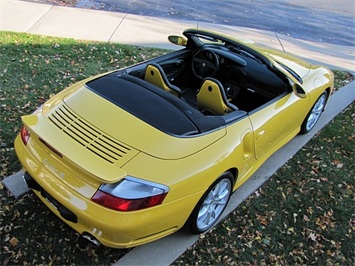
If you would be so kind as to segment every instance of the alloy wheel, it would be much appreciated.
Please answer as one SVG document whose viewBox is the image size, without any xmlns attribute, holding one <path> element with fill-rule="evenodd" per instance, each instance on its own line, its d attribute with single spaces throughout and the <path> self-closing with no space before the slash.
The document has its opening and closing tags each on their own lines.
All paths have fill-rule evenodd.
<svg viewBox="0 0 355 266">
<path fill-rule="evenodd" d="M 199 231 L 204 231 L 208 229 L 215 223 L 222 213 L 226 206 L 228 202 L 231 193 L 232 185 L 230 178 L 223 178 L 217 183 L 215 185 L 209 192 L 203 201 L 198 213 L 197 219 L 197 223 L 196 225 Z"/>
</svg>

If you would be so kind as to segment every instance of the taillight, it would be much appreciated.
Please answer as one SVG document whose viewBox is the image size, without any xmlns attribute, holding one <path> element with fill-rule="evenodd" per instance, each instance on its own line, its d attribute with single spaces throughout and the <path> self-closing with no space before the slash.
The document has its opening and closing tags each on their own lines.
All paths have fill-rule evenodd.
<svg viewBox="0 0 355 266">
<path fill-rule="evenodd" d="M 21 133 L 21 138 L 24 144 L 27 145 L 28 142 L 30 138 L 30 133 L 25 126 L 23 128 L 22 126 Z"/>
<path fill-rule="evenodd" d="M 166 186 L 159 184 L 142 180 L 132 177 L 128 177 L 118 183 L 114 184 L 108 184 L 102 185 L 92 198 L 92 201 L 96 202 L 96 203 L 108 208 L 120 211 L 133 211 L 147 208 L 159 205 L 162 203 L 167 194 L 169 190 Z"/>
<path fill-rule="evenodd" d="M 108 208 L 121 211 L 131 211 L 148 208 L 151 207 L 161 204 L 167 193 L 154 196 L 144 198 L 136 199 L 125 199 L 117 197 L 114 196 L 102 191 L 98 190 L 93 197 L 92 200 L 97 203 Z"/>
</svg>

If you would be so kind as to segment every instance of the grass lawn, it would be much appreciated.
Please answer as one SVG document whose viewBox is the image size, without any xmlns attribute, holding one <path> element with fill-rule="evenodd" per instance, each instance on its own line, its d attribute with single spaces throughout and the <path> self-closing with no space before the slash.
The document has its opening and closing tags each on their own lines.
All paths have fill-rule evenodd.
<svg viewBox="0 0 355 266">
<path fill-rule="evenodd" d="M 355 113 L 355 105 L 353 104 L 339 115 L 288 162 L 265 184 L 229 215 L 225 220 L 205 236 L 200 237 L 199 241 L 180 257 L 174 264 L 179 265 L 278 265 L 354 265 L 355 261 L 355 175 L 354 171 Z"/>
<path fill-rule="evenodd" d="M 206 235 L 201 235 L 200 240 L 175 262 L 176 265 L 209 264 L 341 264 L 354 264 L 355 236 L 355 218 L 354 199 L 355 191 L 354 170 L 355 112 L 353 103 L 344 113 L 338 116 L 281 169 L 261 188 L 240 206 L 219 225 Z M 88 76 L 123 67 L 164 54 L 164 50 L 107 43 L 80 42 L 73 40 L 5 32 L 0 33 L 0 180 L 20 169 L 13 147 L 13 142 L 21 127 L 20 117 L 33 111 L 47 99 L 69 85 Z M 97 248 L 79 240 L 79 235 L 67 226 L 46 208 L 33 194 L 29 194 L 18 200 L 14 199 L 0 183 L 0 239 L 1 243 L 0 262 L 5 265 L 21 264 L 25 265 L 42 264 L 91 264 L 107 265 L 116 261 L 129 250 L 117 250 L 103 247 Z M 354 78 L 349 73 L 335 71 L 337 89 Z"/>
</svg>

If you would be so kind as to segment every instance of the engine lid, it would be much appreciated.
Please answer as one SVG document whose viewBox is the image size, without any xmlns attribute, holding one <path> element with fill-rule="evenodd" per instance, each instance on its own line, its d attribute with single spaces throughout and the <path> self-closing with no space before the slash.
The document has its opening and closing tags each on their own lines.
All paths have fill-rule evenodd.
<svg viewBox="0 0 355 266">
<path fill-rule="evenodd" d="M 64 98 L 64 102 L 68 109 L 78 118 L 91 126 L 110 137 L 115 141 L 126 147 L 132 147 L 133 149 L 141 151 L 155 157 L 163 159 L 177 159 L 186 157 L 201 150 L 212 143 L 223 137 L 226 133 L 226 129 L 223 127 L 209 133 L 191 137 L 179 137 L 167 134 L 157 129 L 117 106 L 99 95 L 84 87 L 69 96 Z"/>
</svg>

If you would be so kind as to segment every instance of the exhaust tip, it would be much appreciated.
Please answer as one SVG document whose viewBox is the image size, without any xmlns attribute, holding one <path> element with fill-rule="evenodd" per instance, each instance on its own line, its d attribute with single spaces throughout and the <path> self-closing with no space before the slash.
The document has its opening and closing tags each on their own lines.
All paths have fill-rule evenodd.
<svg viewBox="0 0 355 266">
<path fill-rule="evenodd" d="M 81 237 L 90 243 L 96 246 L 96 247 L 100 247 L 102 244 L 93 236 L 87 233 L 84 233 Z"/>
</svg>

